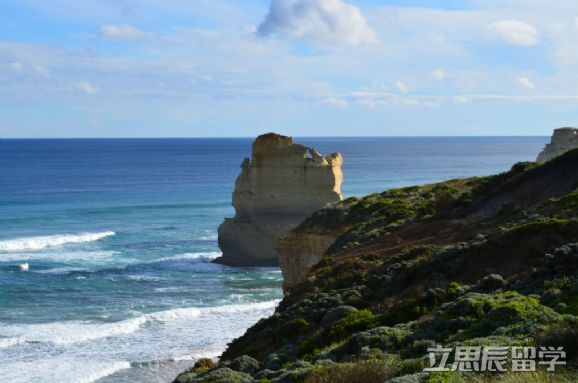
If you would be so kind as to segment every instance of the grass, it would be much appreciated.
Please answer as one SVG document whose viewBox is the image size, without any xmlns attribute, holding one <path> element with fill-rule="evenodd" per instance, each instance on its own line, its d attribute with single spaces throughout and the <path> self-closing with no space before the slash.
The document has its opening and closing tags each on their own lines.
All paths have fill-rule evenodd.
<svg viewBox="0 0 578 383">
<path fill-rule="evenodd" d="M 348 363 L 337 364 L 331 367 L 314 371 L 305 381 L 305 383 L 382 383 L 393 377 L 396 371 L 393 367 L 389 366 L 383 361 L 366 361 L 368 362 Z"/>
</svg>

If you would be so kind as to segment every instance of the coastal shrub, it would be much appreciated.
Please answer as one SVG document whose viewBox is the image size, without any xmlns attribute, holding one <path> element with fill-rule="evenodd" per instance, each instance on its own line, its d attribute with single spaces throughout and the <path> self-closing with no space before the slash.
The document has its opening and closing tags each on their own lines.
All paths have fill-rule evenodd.
<svg viewBox="0 0 578 383">
<path fill-rule="evenodd" d="M 510 171 L 511 173 L 515 174 L 524 172 L 540 165 L 540 163 L 538 162 L 532 162 L 526 161 L 528 162 L 519 162 L 513 165 Z"/>
<path fill-rule="evenodd" d="M 578 213 L 578 192 L 573 192 L 558 198 L 553 198 L 547 201 L 539 210 L 539 212 L 544 213 L 565 217 L 576 216 Z"/>
<path fill-rule="evenodd" d="M 423 369 L 427 367 L 425 362 L 423 358 L 416 358 L 414 359 L 404 359 L 400 361 L 399 367 L 400 371 L 399 372 L 400 376 L 420 373 L 424 370 Z"/>
<path fill-rule="evenodd" d="M 367 211 L 390 222 L 394 222 L 403 219 L 412 217 L 417 214 L 416 205 L 413 201 L 392 199 L 386 198 L 377 201 L 367 207 Z"/>
<path fill-rule="evenodd" d="M 399 323 L 405 323 L 417 319 L 423 315 L 429 313 L 432 309 L 424 305 L 419 301 L 413 300 L 403 303 L 399 306 L 394 309 L 388 311 L 381 315 L 380 320 L 381 324 L 388 326 L 392 326 Z"/>
<path fill-rule="evenodd" d="M 195 362 L 194 367 L 188 372 L 197 372 L 201 370 L 205 370 L 216 367 L 215 366 L 215 364 L 213 360 L 209 358 L 201 358 Z"/>
<path fill-rule="evenodd" d="M 235 371 L 245 373 L 252 374 L 260 369 L 260 363 L 255 359 L 249 356 L 245 355 L 232 360 L 228 366 L 228 367 Z"/>
<path fill-rule="evenodd" d="M 566 315 L 559 321 L 547 327 L 543 333 L 539 337 L 538 342 L 540 346 L 551 347 L 563 347 L 567 354 L 568 359 L 576 363 L 578 362 L 578 318 L 574 316 Z"/>
<path fill-rule="evenodd" d="M 550 308 L 541 304 L 537 296 L 530 296 L 511 291 L 490 294 L 467 293 L 451 302 L 446 304 L 433 316 L 415 324 L 415 329 L 411 339 L 431 339 L 439 343 L 446 343 L 454 341 L 464 342 L 474 338 L 499 337 L 511 338 L 522 341 L 531 337 L 538 332 L 546 325 L 558 319 L 560 315 Z"/>
<path fill-rule="evenodd" d="M 329 334 L 331 341 L 337 341 L 346 338 L 351 334 L 361 331 L 363 331 L 376 326 L 377 322 L 376 318 L 372 312 L 368 310 L 359 310 L 350 313 L 345 317 L 336 322 Z"/>
<path fill-rule="evenodd" d="M 383 383 L 394 376 L 396 372 L 394 368 L 381 361 L 363 361 L 354 363 L 342 363 L 333 365 L 328 368 L 314 370 L 311 374 L 305 381 L 305 383 Z"/>
<path fill-rule="evenodd" d="M 561 302 L 561 303 L 565 305 L 565 306 L 561 311 L 562 313 L 567 314 L 578 315 L 578 292 L 574 291 L 562 297 Z"/>
<path fill-rule="evenodd" d="M 428 375 L 427 373 L 417 373 L 399 376 L 387 381 L 387 383 L 422 383 L 427 379 Z"/>
<path fill-rule="evenodd" d="M 283 372 L 282 374 L 277 377 L 272 379 L 270 383 L 303 383 L 307 378 L 311 374 L 312 370 L 311 368 L 298 368 L 300 369 L 295 369 Z"/>
<path fill-rule="evenodd" d="M 507 281 L 499 274 L 490 274 L 480 280 L 474 288 L 476 291 L 491 292 L 495 290 L 501 289 L 507 286 Z"/>
<path fill-rule="evenodd" d="M 457 296 L 463 292 L 463 288 L 462 286 L 459 282 L 453 281 L 448 284 L 446 290 L 449 296 L 453 298 Z"/>
<path fill-rule="evenodd" d="M 295 318 L 285 323 L 280 327 L 279 332 L 280 335 L 288 339 L 294 339 L 308 332 L 310 327 L 309 323 L 303 318 Z"/>
<path fill-rule="evenodd" d="M 447 372 L 435 372 L 427 374 L 426 378 L 420 383 L 462 383 L 466 380 L 457 372 Z"/>
<path fill-rule="evenodd" d="M 179 375 L 173 382 L 174 383 L 189 383 L 193 382 L 197 375 L 196 373 L 192 372 L 187 372 Z"/>
<path fill-rule="evenodd" d="M 480 296 L 470 295 L 471 300 L 467 302 L 469 306 L 465 311 L 480 319 L 469 330 L 468 335 L 473 336 L 486 336 L 492 334 L 495 330 L 511 326 L 517 326 L 519 330 L 523 326 L 529 326 L 525 329 L 529 332 L 533 324 L 542 323 L 547 323 L 558 316 L 551 308 L 542 305 L 537 296 L 526 296 L 515 292 L 509 291 L 507 292 L 499 293 Z"/>
<path fill-rule="evenodd" d="M 428 354 L 427 349 L 436 347 L 436 342 L 430 339 L 417 339 L 407 346 L 402 356 L 406 358 L 418 358 Z"/>
<path fill-rule="evenodd" d="M 571 289 L 576 283 L 576 279 L 568 276 L 563 276 L 565 277 L 558 278 L 544 282 L 544 287 L 546 290 L 551 289 L 555 289 L 560 290 L 562 291 Z"/>
<path fill-rule="evenodd" d="M 253 379 L 250 375 L 243 373 L 237 372 L 225 367 L 213 369 L 199 374 L 191 380 L 182 383 L 252 383 Z"/>
<path fill-rule="evenodd" d="M 331 326 L 338 321 L 356 311 L 358 310 L 354 307 L 348 306 L 340 306 L 329 310 L 322 319 L 321 324 L 323 327 L 327 327 Z"/>
<path fill-rule="evenodd" d="M 379 327 L 354 334 L 349 342 L 349 347 L 355 354 L 359 354 L 366 348 L 374 348 L 383 350 L 389 353 L 399 350 L 405 343 L 407 337 L 410 333 L 409 329 L 394 327 Z"/>
<path fill-rule="evenodd" d="M 561 374 L 554 374 L 541 371 L 535 372 L 527 372 L 523 373 L 517 372 L 518 373 L 511 372 L 506 374 L 500 378 L 491 380 L 491 382 L 502 383 L 568 383 L 575 382 L 574 378 L 571 380 L 565 377 Z"/>
</svg>

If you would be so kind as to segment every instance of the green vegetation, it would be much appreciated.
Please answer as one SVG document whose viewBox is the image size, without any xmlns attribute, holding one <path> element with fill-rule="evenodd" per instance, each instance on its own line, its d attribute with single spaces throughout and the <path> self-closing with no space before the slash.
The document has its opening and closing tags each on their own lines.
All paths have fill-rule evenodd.
<svg viewBox="0 0 578 383">
<path fill-rule="evenodd" d="M 376 326 L 377 321 L 373 313 L 367 310 L 362 310 L 360 311 L 354 311 L 345 317 L 336 322 L 331 330 L 329 337 L 332 341 L 339 341 L 349 336 L 350 334 L 365 330 Z"/>
<path fill-rule="evenodd" d="M 395 375 L 394 369 L 382 361 L 366 361 L 368 362 L 333 364 L 325 368 L 319 368 L 313 371 L 311 375 L 305 381 L 305 383 L 382 383 Z"/>
<path fill-rule="evenodd" d="M 545 383 L 578 382 L 578 327 L 578 193 L 575 189 L 578 182 L 567 170 L 570 165 L 578 168 L 578 151 L 545 164 L 517 163 L 510 171 L 496 176 L 449 181 L 437 184 L 389 190 L 362 198 L 351 198 L 316 213 L 295 230 L 319 229 L 340 233 L 321 261 L 302 282 L 290 290 L 274 315 L 257 323 L 245 335 L 231 343 L 217 366 L 189 371 L 178 378 L 177 383 L 224 382 L 300 383 L 346 382 L 383 383 Z M 520 374 L 422 373 L 428 363 L 427 349 L 438 346 L 526 346 L 565 347 L 568 366 L 554 374 L 541 372 Z"/>
</svg>

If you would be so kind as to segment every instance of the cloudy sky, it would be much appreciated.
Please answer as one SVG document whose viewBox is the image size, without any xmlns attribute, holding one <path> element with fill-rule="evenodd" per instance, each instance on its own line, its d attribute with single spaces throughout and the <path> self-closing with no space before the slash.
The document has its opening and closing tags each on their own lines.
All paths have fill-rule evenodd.
<svg viewBox="0 0 578 383">
<path fill-rule="evenodd" d="M 251 136 L 271 130 L 297 136 L 403 135 L 549 135 L 554 127 L 578 125 L 578 0 L 155 0 L 2 0 L 0 19 L 0 137 L 142 137 Z"/>
</svg>

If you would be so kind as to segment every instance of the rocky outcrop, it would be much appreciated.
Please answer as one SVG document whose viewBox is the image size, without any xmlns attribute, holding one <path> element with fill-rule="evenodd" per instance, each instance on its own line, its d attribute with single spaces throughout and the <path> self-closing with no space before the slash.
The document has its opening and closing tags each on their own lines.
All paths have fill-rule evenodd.
<svg viewBox="0 0 578 383">
<path fill-rule="evenodd" d="M 298 282 L 316 264 L 321 260 L 327 251 L 335 242 L 338 237 L 345 231 L 344 228 L 331 228 L 320 226 L 315 226 L 311 227 L 300 227 L 290 232 L 279 240 L 277 247 L 279 256 L 279 260 L 284 279 L 283 288 L 286 291 Z"/>
<path fill-rule="evenodd" d="M 311 214 L 329 204 L 342 200 L 341 185 L 343 176 L 341 171 L 342 157 L 338 152 L 324 157 L 314 149 L 294 142 L 292 138 L 272 133 L 258 137 L 253 144 L 252 158 L 243 160 L 240 174 L 236 181 L 233 197 L 233 205 L 236 211 L 235 217 L 226 219 L 219 229 L 219 245 L 224 255 L 217 262 L 234 266 L 275 266 L 279 264 L 276 248 L 277 240 L 294 228 Z"/>
<path fill-rule="evenodd" d="M 569 151 L 578 147 L 578 128 L 561 128 L 556 130 L 555 129 L 550 143 L 546 145 L 544 149 L 539 155 L 537 159 L 538 162 L 546 162 Z"/>
</svg>

